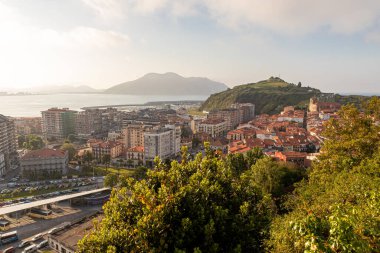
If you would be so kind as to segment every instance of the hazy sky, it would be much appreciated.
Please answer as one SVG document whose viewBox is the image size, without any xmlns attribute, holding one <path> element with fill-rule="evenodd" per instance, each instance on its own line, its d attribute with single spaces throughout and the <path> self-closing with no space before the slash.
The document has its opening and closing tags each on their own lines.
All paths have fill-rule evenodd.
<svg viewBox="0 0 380 253">
<path fill-rule="evenodd" d="M 135 79 L 149 72 L 175 72 L 184 76 L 201 76 L 225 83 L 230 86 L 265 79 L 271 76 L 279 76 L 289 82 L 301 82 L 324 91 L 347 92 L 380 92 L 380 0 L 202 0 L 10 0 L 0 0 L 0 90 L 52 84 L 87 85 L 97 88 L 106 88 L 118 83 Z"/>
</svg>

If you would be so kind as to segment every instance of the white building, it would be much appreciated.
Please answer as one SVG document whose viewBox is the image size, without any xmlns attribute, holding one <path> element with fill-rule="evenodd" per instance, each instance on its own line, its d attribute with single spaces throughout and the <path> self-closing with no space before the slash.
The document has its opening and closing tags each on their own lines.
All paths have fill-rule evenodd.
<svg viewBox="0 0 380 253">
<path fill-rule="evenodd" d="M 203 132 L 208 134 L 213 138 L 221 136 L 227 131 L 227 124 L 225 120 L 221 119 L 208 119 L 199 123 L 198 126 L 197 132 Z"/>
<path fill-rule="evenodd" d="M 6 171 L 6 167 L 5 158 L 4 154 L 0 153 L 0 176 L 4 175 Z"/>
<path fill-rule="evenodd" d="M 14 121 L 7 117 L 0 114 L 0 176 L 2 176 L 13 166 L 18 163 L 17 149 L 16 142 L 16 134 Z"/>
<path fill-rule="evenodd" d="M 53 177 L 66 174 L 69 160 L 67 151 L 60 150 L 54 149 L 48 149 L 46 148 L 44 149 L 28 151 L 21 159 L 21 168 L 23 176 L 27 178 L 30 177 L 36 177 L 43 176 L 49 177 L 49 176 Z"/>
<path fill-rule="evenodd" d="M 179 126 L 171 125 L 167 125 L 164 127 L 158 128 L 144 133 L 144 160 L 145 164 L 152 165 L 152 162 L 156 156 L 163 160 L 172 157 L 176 155 L 180 152 L 181 138 L 181 130 Z"/>
</svg>

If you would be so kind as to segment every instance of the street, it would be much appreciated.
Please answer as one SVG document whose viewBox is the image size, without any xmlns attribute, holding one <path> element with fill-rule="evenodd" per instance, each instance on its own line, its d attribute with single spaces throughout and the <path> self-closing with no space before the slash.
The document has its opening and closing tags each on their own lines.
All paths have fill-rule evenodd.
<svg viewBox="0 0 380 253">
<path fill-rule="evenodd" d="M 17 230 L 19 238 L 20 239 L 16 242 L 9 244 L 0 247 L 0 250 L 3 250 L 7 248 L 12 246 L 15 248 L 19 245 L 22 240 L 29 239 L 35 235 L 41 233 L 45 233 L 52 228 L 60 225 L 65 222 L 69 222 L 83 218 L 95 213 L 101 210 L 101 206 L 82 206 L 78 207 L 75 207 L 75 209 L 79 209 L 80 211 L 70 214 L 47 220 L 39 219 L 35 219 L 36 222 L 15 228 L 10 230 L 11 231 Z M 22 249 L 16 249 L 16 253 L 22 251 Z M 47 239 L 47 236 L 44 237 Z"/>
</svg>

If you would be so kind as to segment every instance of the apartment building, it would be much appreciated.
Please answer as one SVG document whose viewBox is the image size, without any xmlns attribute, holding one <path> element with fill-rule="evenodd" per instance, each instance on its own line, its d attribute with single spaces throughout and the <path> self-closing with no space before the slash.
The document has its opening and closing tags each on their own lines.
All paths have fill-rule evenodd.
<svg viewBox="0 0 380 253">
<path fill-rule="evenodd" d="M 167 125 L 164 127 L 155 128 L 148 132 L 144 132 L 144 163 L 148 165 L 148 166 L 152 166 L 153 159 L 157 156 L 163 160 L 172 157 L 176 155 L 180 152 L 181 138 L 181 130 L 179 126 L 173 125 Z"/>
<path fill-rule="evenodd" d="M 224 109 L 220 110 L 212 111 L 209 113 L 207 118 L 211 120 L 219 120 L 221 119 L 225 121 L 226 123 L 226 130 L 231 130 L 236 128 L 241 122 L 239 109 L 233 108 L 227 108 L 229 109 Z"/>
<path fill-rule="evenodd" d="M 67 173 L 69 159 L 68 155 L 68 151 L 61 150 L 57 149 L 46 149 L 32 150 L 26 153 L 20 160 L 22 175 L 27 178 L 35 178 L 39 176 L 48 176 L 54 177 L 63 175 Z"/>
<path fill-rule="evenodd" d="M 38 134 L 36 135 L 42 134 L 42 132 L 41 117 L 17 117 L 19 118 L 14 118 L 15 126 L 16 130 L 16 134 L 24 135 L 33 134 Z"/>
<path fill-rule="evenodd" d="M 51 108 L 42 112 L 42 128 L 43 134 L 46 139 L 62 139 L 67 138 L 71 134 L 75 134 L 75 124 L 76 116 L 77 112 L 66 108 L 58 109 L 60 108 Z"/>
<path fill-rule="evenodd" d="M 124 148 L 122 143 L 121 142 L 113 141 L 98 141 L 100 142 L 95 142 L 91 144 L 91 147 L 92 153 L 95 159 L 100 160 L 101 160 L 104 155 L 110 155 L 111 160 L 112 159 L 121 156 Z"/>
<path fill-rule="evenodd" d="M 78 136 L 89 137 L 89 136 L 98 134 L 102 132 L 102 111 L 99 109 L 87 109 L 84 111 L 79 112 L 76 114 L 75 131 Z"/>
<path fill-rule="evenodd" d="M 245 123 L 251 121 L 255 116 L 255 105 L 251 103 L 236 103 L 231 105 L 231 108 L 234 108 L 238 110 L 239 112 L 239 123 Z"/>
<path fill-rule="evenodd" d="M 224 133 L 228 130 L 226 121 L 222 119 L 218 118 L 216 119 L 208 119 L 203 121 L 198 124 L 198 127 L 197 132 L 202 132 L 207 134 L 214 138 L 216 137 L 223 136 Z"/>
<path fill-rule="evenodd" d="M 7 117 L 0 114 L 0 176 L 5 175 L 7 171 L 13 166 L 18 164 L 17 148 L 16 139 L 16 135 L 14 121 Z"/>
<path fill-rule="evenodd" d="M 122 130 L 124 143 L 126 148 L 130 148 L 134 147 L 143 146 L 144 144 L 144 133 L 153 129 L 153 126 L 149 125 L 141 124 L 132 124 L 128 125 Z"/>
</svg>

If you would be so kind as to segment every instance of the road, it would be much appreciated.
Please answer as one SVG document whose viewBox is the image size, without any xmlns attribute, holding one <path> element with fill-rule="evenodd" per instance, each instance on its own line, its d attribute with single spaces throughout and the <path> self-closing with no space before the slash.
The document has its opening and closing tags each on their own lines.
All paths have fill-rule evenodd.
<svg viewBox="0 0 380 253">
<path fill-rule="evenodd" d="M 100 210 L 101 210 L 101 206 L 85 206 L 83 207 L 76 207 L 77 209 L 81 209 L 81 211 L 76 213 L 71 214 L 48 220 L 39 219 L 34 223 L 19 227 L 12 230 L 17 230 L 19 239 L 20 240 L 12 244 L 8 244 L 4 246 L 0 247 L 0 251 L 11 246 L 16 247 L 22 240 L 30 238 L 37 234 L 46 232 L 52 228 L 62 224 L 63 223 L 68 221 L 72 221 L 86 217 L 91 215 Z M 20 250 L 15 252 L 21 252 Z"/>
</svg>

